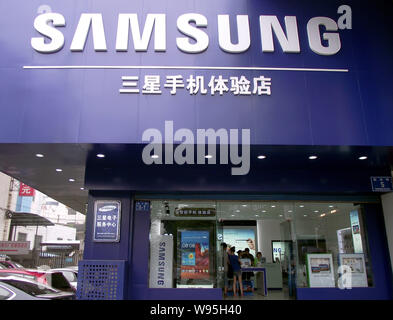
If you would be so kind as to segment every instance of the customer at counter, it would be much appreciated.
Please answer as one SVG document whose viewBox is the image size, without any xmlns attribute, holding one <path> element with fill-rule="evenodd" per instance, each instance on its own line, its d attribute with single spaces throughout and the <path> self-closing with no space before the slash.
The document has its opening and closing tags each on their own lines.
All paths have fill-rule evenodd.
<svg viewBox="0 0 393 320">
<path fill-rule="evenodd" d="M 234 296 L 237 296 L 236 291 L 237 293 L 237 280 L 239 283 L 239 285 L 241 296 L 244 296 L 243 291 L 241 266 L 240 265 L 239 258 L 235 253 L 235 247 L 231 247 L 229 251 L 229 261 L 231 266 L 233 270 L 233 292 Z"/>
</svg>

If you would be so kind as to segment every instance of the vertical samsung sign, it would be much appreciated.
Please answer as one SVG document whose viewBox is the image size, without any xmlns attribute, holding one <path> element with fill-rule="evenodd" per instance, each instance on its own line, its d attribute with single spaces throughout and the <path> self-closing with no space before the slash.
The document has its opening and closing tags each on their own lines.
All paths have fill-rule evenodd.
<svg viewBox="0 0 393 320">
<path fill-rule="evenodd" d="M 173 247 L 173 236 L 169 235 L 154 235 L 150 240 L 150 264 L 149 287 L 152 288 L 172 288 L 172 275 Z"/>
</svg>

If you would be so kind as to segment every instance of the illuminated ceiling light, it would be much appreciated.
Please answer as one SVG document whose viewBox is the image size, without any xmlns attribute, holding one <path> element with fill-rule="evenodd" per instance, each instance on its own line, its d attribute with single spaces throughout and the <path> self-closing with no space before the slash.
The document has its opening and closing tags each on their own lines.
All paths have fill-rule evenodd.
<svg viewBox="0 0 393 320">
<path fill-rule="evenodd" d="M 333 205 L 329 205 L 329 208 L 333 208 L 334 206 Z"/>
<path fill-rule="evenodd" d="M 274 208 L 277 206 L 273 205 L 270 207 Z"/>
<path fill-rule="evenodd" d="M 71 182 L 75 182 L 75 179 L 71 178 L 68 180 Z"/>
<path fill-rule="evenodd" d="M 245 204 L 241 205 L 244 207 L 247 207 L 247 205 Z"/>
<path fill-rule="evenodd" d="M 311 160 L 314 160 L 318 158 L 317 156 L 313 155 L 309 156 L 310 161 Z"/>
<path fill-rule="evenodd" d="M 39 158 L 43 158 L 44 156 L 45 155 L 41 154 L 37 153 L 39 154 L 34 155 Z"/>
<path fill-rule="evenodd" d="M 304 217 L 307 217 L 309 215 L 305 214 L 304 213 Z"/>
<path fill-rule="evenodd" d="M 206 159 L 210 159 L 214 156 L 210 155 L 206 155 L 205 157 Z"/>
<path fill-rule="evenodd" d="M 303 205 L 299 205 L 300 208 L 303 208 L 305 206 Z"/>
<path fill-rule="evenodd" d="M 233 214 L 230 216 L 234 217 L 236 215 Z"/>
<path fill-rule="evenodd" d="M 151 158 L 155 159 L 159 158 L 159 156 L 154 154 L 154 155 L 151 156 Z"/>
<path fill-rule="evenodd" d="M 357 159 L 362 160 L 366 160 L 367 158 L 367 156 L 361 156 Z"/>
<path fill-rule="evenodd" d="M 326 214 L 324 213 L 319 216 L 322 217 L 326 216 Z"/>
<path fill-rule="evenodd" d="M 330 213 L 336 213 L 338 211 L 336 210 L 331 210 Z"/>
<path fill-rule="evenodd" d="M 283 217 L 283 215 L 281 214 L 278 216 Z"/>
<path fill-rule="evenodd" d="M 81 190 L 85 190 L 82 186 L 80 189 Z"/>
<path fill-rule="evenodd" d="M 318 213 L 320 211 L 318 210 L 314 210 L 314 213 Z"/>
<path fill-rule="evenodd" d="M 105 155 L 100 153 L 96 155 L 98 158 L 105 158 Z"/>
<path fill-rule="evenodd" d="M 239 213 L 240 211 L 241 210 L 237 210 L 235 211 Z"/>
<path fill-rule="evenodd" d="M 266 156 L 264 155 L 260 155 L 256 158 L 261 159 L 266 159 Z"/>
<path fill-rule="evenodd" d="M 292 210 L 288 210 L 288 213 L 292 213 L 293 211 Z"/>
<path fill-rule="evenodd" d="M 57 167 L 56 172 L 62 172 L 63 170 L 59 168 L 58 169 Z"/>
<path fill-rule="evenodd" d="M 266 213 L 266 210 L 261 211 L 264 213 Z"/>
<path fill-rule="evenodd" d="M 257 214 L 254 216 L 259 217 L 259 215 Z"/>
</svg>

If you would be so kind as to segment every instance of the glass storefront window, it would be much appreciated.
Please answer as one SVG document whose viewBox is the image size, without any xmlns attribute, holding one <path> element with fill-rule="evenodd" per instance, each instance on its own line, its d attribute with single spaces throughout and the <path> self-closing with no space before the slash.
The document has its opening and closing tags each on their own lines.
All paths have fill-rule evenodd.
<svg viewBox="0 0 393 320">
<path fill-rule="evenodd" d="M 362 205 L 344 202 L 254 201 L 170 200 L 151 200 L 150 259 L 149 287 L 154 288 L 224 288 L 223 252 L 220 243 L 225 242 L 230 247 L 234 246 L 237 250 L 248 250 L 254 260 L 258 254 L 260 266 L 266 268 L 268 289 L 279 289 L 286 292 L 287 297 L 294 297 L 296 287 L 339 287 L 349 285 L 346 276 L 352 275 L 351 286 L 373 286 L 370 260 L 369 262 L 366 230 L 362 215 Z M 251 274 L 252 287 L 255 287 L 256 274 Z"/>
</svg>

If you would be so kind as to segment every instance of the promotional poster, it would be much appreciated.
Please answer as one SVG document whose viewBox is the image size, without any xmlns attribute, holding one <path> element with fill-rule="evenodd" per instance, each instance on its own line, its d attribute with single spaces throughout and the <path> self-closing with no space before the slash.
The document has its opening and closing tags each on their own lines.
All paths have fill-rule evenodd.
<svg viewBox="0 0 393 320">
<path fill-rule="evenodd" d="M 181 231 L 181 279 L 209 279 L 209 231 Z"/>
</svg>

